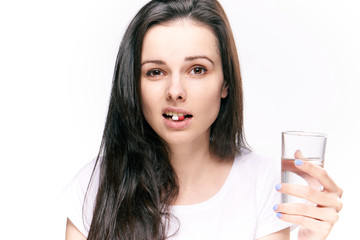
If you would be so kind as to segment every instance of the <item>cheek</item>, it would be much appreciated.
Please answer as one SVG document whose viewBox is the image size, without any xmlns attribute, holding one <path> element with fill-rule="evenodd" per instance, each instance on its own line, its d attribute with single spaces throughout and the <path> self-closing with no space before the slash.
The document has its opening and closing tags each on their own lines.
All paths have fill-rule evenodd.
<svg viewBox="0 0 360 240">
<path fill-rule="evenodd" d="M 145 86 L 141 88 L 141 97 L 142 111 L 147 121 L 148 119 L 146 118 L 148 118 L 151 111 L 150 109 L 151 103 L 149 101 L 151 100 L 149 92 L 146 90 Z"/>
<path fill-rule="evenodd" d="M 197 96 L 204 101 L 208 102 L 208 106 L 209 105 L 216 103 L 220 103 L 221 97 L 222 99 L 223 91 L 221 85 L 217 84 L 212 85 L 214 86 L 202 86 L 198 91 Z"/>
<path fill-rule="evenodd" d="M 154 114 L 156 114 L 157 110 L 156 111 L 156 106 L 159 106 L 159 103 L 161 99 L 157 99 L 159 98 L 161 89 L 157 86 L 153 84 L 146 84 L 146 80 L 145 83 L 141 82 L 141 99 L 142 111 L 145 118 L 148 122 L 151 122 L 151 119 Z"/>
<path fill-rule="evenodd" d="M 203 87 L 202 91 L 199 91 L 196 98 L 197 98 L 196 102 L 200 104 L 197 104 L 204 114 L 208 116 L 211 121 L 215 120 L 219 111 L 220 107 L 221 99 L 221 92 L 222 91 L 217 88 L 208 88 L 204 89 Z"/>
</svg>

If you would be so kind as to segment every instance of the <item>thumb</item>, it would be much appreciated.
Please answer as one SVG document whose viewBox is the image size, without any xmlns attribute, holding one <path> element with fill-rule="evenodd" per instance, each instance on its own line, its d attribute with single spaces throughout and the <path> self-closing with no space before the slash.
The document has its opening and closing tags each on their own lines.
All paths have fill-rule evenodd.
<svg viewBox="0 0 360 240">
<path fill-rule="evenodd" d="M 301 151 L 300 150 L 296 150 L 296 152 L 294 154 L 295 159 L 304 159 L 304 157 Z"/>
</svg>

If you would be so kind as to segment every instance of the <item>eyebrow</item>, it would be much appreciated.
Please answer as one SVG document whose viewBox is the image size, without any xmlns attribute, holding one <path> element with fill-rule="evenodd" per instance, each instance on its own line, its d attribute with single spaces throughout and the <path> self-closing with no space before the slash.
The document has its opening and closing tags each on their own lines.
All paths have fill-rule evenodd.
<svg viewBox="0 0 360 240">
<path fill-rule="evenodd" d="M 213 65 L 215 65 L 213 61 L 208 57 L 206 56 L 201 55 L 199 56 L 193 56 L 185 57 L 185 61 L 192 61 L 198 59 L 205 59 L 209 61 Z M 162 65 L 166 65 L 166 63 L 164 61 L 160 60 L 148 60 L 143 62 L 142 61 L 141 66 L 142 66 L 146 64 L 151 63 Z"/>
<path fill-rule="evenodd" d="M 141 64 L 142 67 L 144 64 L 151 63 L 162 65 L 166 65 L 164 64 L 166 63 L 160 60 L 147 60 L 149 61 L 145 61 L 142 63 Z"/>
<path fill-rule="evenodd" d="M 212 65 L 215 65 L 213 61 L 208 57 L 206 56 L 201 55 L 199 56 L 193 56 L 187 57 L 186 56 L 185 61 L 192 61 L 198 59 L 205 59 L 212 63 Z"/>
</svg>

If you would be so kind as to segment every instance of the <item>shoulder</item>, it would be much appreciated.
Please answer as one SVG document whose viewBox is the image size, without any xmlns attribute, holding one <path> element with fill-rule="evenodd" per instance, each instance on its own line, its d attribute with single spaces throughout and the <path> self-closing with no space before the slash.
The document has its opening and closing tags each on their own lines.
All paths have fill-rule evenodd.
<svg viewBox="0 0 360 240">
<path fill-rule="evenodd" d="M 281 182 L 281 163 L 280 158 L 278 159 L 262 155 L 258 153 L 248 151 L 236 157 L 237 166 L 237 180 L 244 183 L 246 190 L 249 206 L 253 206 L 256 218 L 256 231 L 255 235 L 257 239 L 268 235 L 291 226 L 291 224 L 279 220 L 274 213 L 273 206 L 281 201 L 281 194 L 275 190 L 275 185 Z M 288 229 L 283 231 L 287 233 Z"/>
<path fill-rule="evenodd" d="M 263 191 L 264 185 L 272 189 L 272 185 L 276 186 L 275 185 L 281 181 L 281 164 L 279 160 L 253 152 L 249 151 L 243 151 L 242 153 L 236 156 L 233 169 L 234 173 L 234 177 L 235 181 L 242 182 L 246 183 L 250 188 L 251 185 L 252 190 L 256 190 Z"/>
<path fill-rule="evenodd" d="M 68 185 L 65 190 L 65 192 L 71 193 L 73 195 L 75 194 L 82 199 L 85 195 L 87 190 L 91 182 L 91 185 L 98 185 L 99 167 L 99 163 L 97 163 L 96 158 L 90 162 L 86 163 L 77 173 L 73 178 Z"/>
<path fill-rule="evenodd" d="M 62 195 L 62 199 L 63 203 L 67 217 L 76 227 L 83 235 L 87 236 L 88 230 L 90 226 L 92 217 L 92 213 L 94 206 L 97 193 L 98 186 L 99 180 L 99 166 L 100 162 L 95 159 L 90 162 L 84 165 L 79 171 L 68 185 L 64 191 Z"/>
<path fill-rule="evenodd" d="M 276 161 L 276 159 L 266 156 L 260 154 L 249 150 L 244 150 L 240 152 L 242 153 L 237 154 L 235 158 L 235 164 L 240 168 L 244 168 L 256 170 L 261 172 L 265 172 L 267 170 L 271 171 L 271 169 L 273 169 L 279 166 L 280 166 L 280 161 Z"/>
<path fill-rule="evenodd" d="M 87 186 L 93 174 L 96 175 L 98 175 L 99 169 L 99 163 L 97 163 L 97 159 L 96 158 L 89 162 L 82 167 L 75 176 L 72 181 L 72 183 L 75 182 L 80 185 L 82 186 L 86 185 Z M 96 169 L 95 167 L 96 164 Z"/>
</svg>

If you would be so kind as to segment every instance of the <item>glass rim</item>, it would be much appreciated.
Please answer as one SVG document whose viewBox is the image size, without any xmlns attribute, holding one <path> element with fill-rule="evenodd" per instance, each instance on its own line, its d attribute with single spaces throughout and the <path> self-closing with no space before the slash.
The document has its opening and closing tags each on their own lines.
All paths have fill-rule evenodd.
<svg viewBox="0 0 360 240">
<path fill-rule="evenodd" d="M 327 135 L 322 133 L 313 132 L 301 131 L 284 131 L 283 130 L 282 135 L 288 134 L 289 135 L 293 135 L 309 137 L 320 137 L 327 138 Z"/>
</svg>

